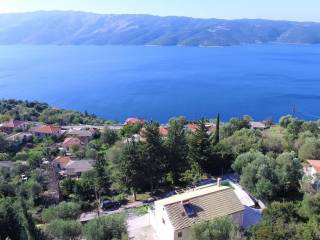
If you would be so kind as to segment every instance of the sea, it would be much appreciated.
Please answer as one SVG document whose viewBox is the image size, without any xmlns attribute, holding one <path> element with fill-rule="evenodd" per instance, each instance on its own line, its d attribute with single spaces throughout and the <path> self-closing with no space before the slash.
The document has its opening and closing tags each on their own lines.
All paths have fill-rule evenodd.
<svg viewBox="0 0 320 240">
<path fill-rule="evenodd" d="M 89 112 L 110 120 L 121 122 L 128 117 L 139 117 L 164 123 L 173 116 L 184 116 L 188 119 L 214 118 L 219 112 L 223 120 L 250 114 L 257 121 L 271 118 L 275 123 L 281 115 L 292 114 L 307 120 L 320 120 L 320 45 L 255 44 L 227 47 L 171 47 L 149 46 L 62 46 L 40 45 L 20 45 L 0 46 L 0 99 L 9 99 L 35 100 L 48 103 L 55 107 Z"/>
</svg>

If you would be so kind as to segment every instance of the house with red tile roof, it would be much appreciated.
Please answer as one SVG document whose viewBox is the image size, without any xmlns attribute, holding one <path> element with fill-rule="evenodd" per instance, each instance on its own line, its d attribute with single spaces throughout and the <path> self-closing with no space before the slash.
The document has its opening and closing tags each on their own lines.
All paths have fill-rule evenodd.
<svg viewBox="0 0 320 240">
<path fill-rule="evenodd" d="M 62 131 L 60 127 L 59 126 L 51 125 L 39 125 L 41 126 L 37 126 L 31 129 L 30 128 L 30 132 L 34 134 L 34 135 L 39 138 L 54 137 L 52 136 L 58 137 L 62 135 Z"/>
<path fill-rule="evenodd" d="M 66 134 L 67 138 L 68 137 L 76 138 L 81 139 L 79 140 L 85 144 L 87 143 L 92 139 L 93 139 L 96 133 L 97 132 L 93 129 L 70 129 Z"/>
<path fill-rule="evenodd" d="M 169 129 L 166 127 L 160 126 L 159 129 L 160 136 L 165 137 L 167 137 L 169 132 Z"/>
<path fill-rule="evenodd" d="M 65 170 L 67 165 L 73 160 L 70 156 L 59 156 L 53 160 L 52 163 L 54 166 L 61 170 Z"/>
<path fill-rule="evenodd" d="M 306 176 L 313 177 L 317 174 L 320 174 L 320 160 L 307 160 L 307 162 L 304 166 L 304 172 Z"/>
<path fill-rule="evenodd" d="M 61 146 L 63 146 L 61 147 L 67 151 L 71 151 L 69 150 L 74 146 L 81 146 L 85 144 L 85 143 L 80 140 L 79 138 L 75 137 L 67 137 L 64 141 Z"/>
<path fill-rule="evenodd" d="M 215 132 L 216 128 L 216 124 L 212 123 L 206 123 L 205 126 L 206 126 L 208 130 L 207 133 L 209 134 L 213 134 L 211 133 Z M 186 128 L 192 132 L 195 133 L 198 128 L 198 124 L 194 123 L 191 123 L 187 124 Z"/>
<path fill-rule="evenodd" d="M 190 123 L 186 125 L 186 128 L 192 132 L 195 132 L 198 128 L 198 124 L 194 123 Z"/>
<path fill-rule="evenodd" d="M 142 124 L 146 121 L 144 119 L 140 118 L 127 118 L 125 122 L 125 125 L 132 124 L 137 124 L 138 123 Z"/>
<path fill-rule="evenodd" d="M 0 125 L 0 131 L 4 132 L 8 134 L 10 134 L 16 130 L 19 130 L 24 131 L 28 129 L 29 123 L 25 121 L 11 119 L 11 120 L 8 121 L 1 124 Z"/>
</svg>

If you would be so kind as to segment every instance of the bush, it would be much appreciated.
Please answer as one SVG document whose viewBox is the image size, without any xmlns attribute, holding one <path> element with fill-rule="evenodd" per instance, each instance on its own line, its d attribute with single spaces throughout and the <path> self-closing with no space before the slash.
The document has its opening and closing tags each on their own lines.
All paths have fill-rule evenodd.
<svg viewBox="0 0 320 240">
<path fill-rule="evenodd" d="M 194 240 L 208 240 L 212 239 L 217 240 L 227 240 L 244 239 L 238 227 L 233 221 L 233 220 L 227 217 L 223 217 L 225 218 L 219 218 L 212 221 L 203 222 L 195 225 L 192 228 L 192 235 Z"/>
<path fill-rule="evenodd" d="M 63 202 L 56 206 L 53 206 L 43 210 L 42 214 L 42 218 L 44 222 L 52 222 L 50 221 L 61 219 L 66 220 L 70 220 L 75 219 L 79 216 L 80 212 L 80 205 L 76 203 L 70 202 Z"/>
<path fill-rule="evenodd" d="M 54 220 L 56 221 L 51 222 L 46 229 L 46 232 L 52 237 L 56 239 L 64 240 L 77 239 L 81 236 L 82 230 L 82 226 L 80 222 L 74 221 Z"/>
<path fill-rule="evenodd" d="M 91 221 L 84 226 L 84 234 L 87 240 L 118 240 L 125 239 L 126 235 L 126 215 L 124 214 L 115 214 L 106 217 L 102 217 Z"/>
</svg>

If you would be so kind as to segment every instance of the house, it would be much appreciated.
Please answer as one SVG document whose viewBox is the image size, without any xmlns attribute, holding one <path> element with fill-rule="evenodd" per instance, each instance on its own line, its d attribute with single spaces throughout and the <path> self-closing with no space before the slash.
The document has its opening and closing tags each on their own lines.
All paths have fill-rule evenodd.
<svg viewBox="0 0 320 240">
<path fill-rule="evenodd" d="M 208 132 L 206 133 L 210 134 L 214 133 L 216 129 L 216 125 L 217 124 L 213 123 L 209 122 L 211 123 L 207 123 L 204 125 L 208 128 Z"/>
<path fill-rule="evenodd" d="M 141 123 L 139 124 L 144 124 L 145 120 L 141 118 L 127 118 L 124 124 L 127 125 L 132 124 L 136 124 Z"/>
<path fill-rule="evenodd" d="M 263 122 L 250 121 L 252 122 L 249 122 L 249 124 L 251 128 L 251 129 L 260 130 L 264 130 L 270 127 L 265 123 Z"/>
<path fill-rule="evenodd" d="M 70 151 L 70 149 L 74 146 L 80 146 L 84 145 L 84 141 L 83 143 L 79 138 L 75 137 L 67 137 L 61 145 L 64 150 L 69 151 Z"/>
<path fill-rule="evenodd" d="M 136 143 L 140 142 L 141 141 L 145 141 L 145 138 L 141 137 L 142 136 L 138 134 L 134 134 L 134 135 L 131 136 L 133 137 L 127 138 L 122 142 L 127 143 L 131 143 L 132 141 Z"/>
<path fill-rule="evenodd" d="M 41 126 L 37 126 L 31 129 L 30 128 L 30 132 L 34 134 L 35 136 L 39 138 L 54 137 L 59 137 L 62 135 L 62 131 L 60 127 L 59 126 L 51 125 L 39 125 Z"/>
<path fill-rule="evenodd" d="M 25 121 L 11 119 L 11 120 L 8 121 L 1 124 L 0 127 L 0 131 L 4 132 L 8 134 L 10 134 L 14 132 L 15 131 L 26 131 L 28 129 L 29 123 Z"/>
<path fill-rule="evenodd" d="M 315 177 L 316 174 L 320 174 L 320 160 L 307 160 L 307 162 L 304 166 L 304 174 L 309 177 Z"/>
<path fill-rule="evenodd" d="M 69 176 L 76 177 L 80 177 L 82 173 L 88 172 L 89 171 L 93 169 L 93 166 L 95 162 L 94 160 L 72 160 L 66 165 L 65 170 L 66 168 L 65 174 Z"/>
<path fill-rule="evenodd" d="M 159 132 L 160 136 L 165 137 L 167 137 L 169 132 L 169 131 L 168 127 L 166 127 L 160 126 L 159 128 Z"/>
<path fill-rule="evenodd" d="M 205 125 L 208 130 L 207 132 L 208 134 L 212 134 L 214 131 L 215 133 L 216 125 L 217 124 L 211 123 L 206 123 Z M 199 125 L 195 123 L 190 123 L 186 125 L 187 130 L 188 130 L 194 133 L 199 127 Z"/>
<path fill-rule="evenodd" d="M 245 208 L 240 201 L 232 188 L 218 185 L 195 189 L 154 202 L 154 208 L 150 212 L 150 222 L 157 234 L 160 240 L 192 240 L 191 227 L 195 224 L 225 216 L 229 216 L 238 224 L 242 227 L 243 221 L 243 217 Z"/>
<path fill-rule="evenodd" d="M 192 123 L 190 123 L 186 125 L 187 130 L 189 130 L 194 133 L 194 131 L 195 133 L 198 128 L 199 127 L 198 124 Z"/>
<path fill-rule="evenodd" d="M 16 133 L 8 136 L 6 139 L 11 147 L 18 147 L 25 143 L 32 142 L 33 138 L 33 135 L 31 133 L 25 132 L 19 132 L 21 133 Z"/>
<path fill-rule="evenodd" d="M 61 170 L 65 170 L 67 165 L 73 160 L 70 156 L 59 156 L 55 158 L 52 162 L 53 165 L 57 168 Z"/>
<path fill-rule="evenodd" d="M 70 129 L 66 134 L 67 138 L 68 137 L 78 138 L 82 143 L 86 144 L 93 138 L 96 133 L 97 132 L 93 129 Z"/>
<path fill-rule="evenodd" d="M 303 168 L 305 176 L 311 178 L 311 182 L 314 186 L 317 191 L 320 191 L 320 179 L 319 181 L 320 173 L 320 160 L 307 160 L 307 162 L 308 163 L 304 164 L 304 168 Z"/>
<path fill-rule="evenodd" d="M 0 161 L 0 171 L 6 170 L 9 171 L 13 170 L 14 166 L 14 162 L 12 161 Z"/>
</svg>

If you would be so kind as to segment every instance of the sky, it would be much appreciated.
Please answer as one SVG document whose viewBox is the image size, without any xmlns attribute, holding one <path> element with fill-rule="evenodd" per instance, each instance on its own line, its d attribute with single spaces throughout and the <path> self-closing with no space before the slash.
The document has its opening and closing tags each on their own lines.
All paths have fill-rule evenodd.
<svg viewBox="0 0 320 240">
<path fill-rule="evenodd" d="M 320 0 L 0 0 L 0 13 L 17 12 L 26 12 L 42 10 L 70 10 L 112 14 L 120 14 L 124 13 L 133 14 L 148 14 L 164 16 L 185 16 L 201 18 L 219 18 L 228 19 L 251 18 L 260 18 L 280 20 L 313 21 L 320 22 Z"/>
</svg>

